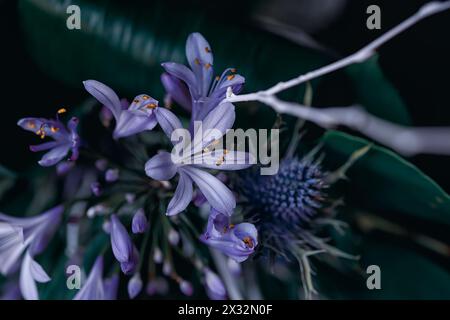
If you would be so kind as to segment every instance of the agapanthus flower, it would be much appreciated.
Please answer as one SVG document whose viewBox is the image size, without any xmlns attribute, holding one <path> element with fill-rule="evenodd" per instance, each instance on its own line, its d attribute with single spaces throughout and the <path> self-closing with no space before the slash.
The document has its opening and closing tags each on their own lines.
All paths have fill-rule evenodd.
<svg viewBox="0 0 450 320">
<path fill-rule="evenodd" d="M 147 230 L 149 226 L 148 221 L 145 215 L 144 209 L 140 208 L 136 212 L 133 217 L 132 222 L 132 231 L 134 234 L 143 233 Z"/>
<path fill-rule="evenodd" d="M 30 131 L 36 134 L 41 138 L 50 137 L 55 140 L 37 145 L 31 145 L 30 150 L 34 152 L 49 150 L 38 162 L 40 165 L 45 167 L 54 165 L 62 160 L 71 152 L 70 161 L 74 161 L 78 159 L 81 141 L 77 132 L 78 118 L 73 117 L 67 122 L 67 127 L 59 120 L 39 118 L 24 118 L 19 120 L 17 124 L 25 130 Z"/>
<path fill-rule="evenodd" d="M 271 247 L 289 255 L 290 248 L 288 244 L 292 244 L 306 234 L 305 230 L 309 228 L 310 222 L 314 219 L 322 205 L 325 197 L 325 191 L 328 186 L 325 180 L 326 174 L 317 162 L 295 158 L 290 158 L 281 162 L 278 174 L 270 176 L 261 176 L 255 172 L 245 173 L 240 184 L 242 193 L 246 197 L 251 208 L 247 218 L 254 220 L 261 238 Z"/>
<path fill-rule="evenodd" d="M 33 258 L 44 250 L 54 232 L 59 224 L 64 208 L 60 205 L 47 211 L 40 215 L 32 217 L 21 218 L 0 214 L 0 272 L 4 275 L 9 274 L 17 265 L 21 257 L 23 256 L 20 274 L 20 287 L 23 298 L 33 300 L 38 299 L 38 294 L 35 282 L 48 282 L 50 279 L 43 269 Z"/>
<path fill-rule="evenodd" d="M 177 172 L 179 176 L 178 185 L 167 209 L 166 215 L 175 215 L 186 209 L 193 196 L 193 183 L 195 183 L 210 205 L 221 212 L 231 215 L 236 203 L 233 193 L 217 178 L 202 169 L 231 170 L 238 170 L 246 168 L 252 165 L 253 161 L 250 154 L 244 152 L 210 148 L 210 146 L 215 144 L 233 125 L 235 118 L 234 106 L 230 103 L 222 103 L 208 114 L 202 122 L 202 130 L 198 130 L 194 135 L 193 141 L 185 148 L 187 155 L 173 159 L 171 153 L 163 151 L 151 158 L 145 165 L 146 174 L 153 179 L 162 181 L 172 179 Z M 175 145 L 175 149 L 186 141 L 182 141 Z"/>
<path fill-rule="evenodd" d="M 226 299 L 226 290 L 224 285 L 222 281 L 217 274 L 210 270 L 211 269 L 206 269 L 204 273 L 204 280 L 205 284 L 206 292 L 209 298 L 213 300 L 222 300 Z"/>
<path fill-rule="evenodd" d="M 220 103 L 225 97 L 228 88 L 230 87 L 235 94 L 240 92 L 245 81 L 243 77 L 235 73 L 235 69 L 231 68 L 226 69 L 219 78 L 218 75 L 213 81 L 213 57 L 211 47 L 204 37 L 199 33 L 193 33 L 189 35 L 186 44 L 186 55 L 190 68 L 184 65 L 173 62 L 168 62 L 161 64 L 167 73 L 162 76 L 162 82 L 166 90 L 176 102 L 188 110 L 192 110 L 191 125 L 195 121 L 204 119 L 208 113 Z"/>
<path fill-rule="evenodd" d="M 98 256 L 90 272 L 88 277 L 82 287 L 77 293 L 74 298 L 74 300 L 105 300 L 105 291 L 103 279 L 102 275 L 103 271 L 103 256 Z"/>
<path fill-rule="evenodd" d="M 131 239 L 127 231 L 115 214 L 111 215 L 111 225 L 110 229 L 111 245 L 113 253 L 116 258 L 120 264 L 121 269 L 124 274 L 132 274 L 135 270 L 138 263 L 139 256 L 138 252 Z"/>
<path fill-rule="evenodd" d="M 206 231 L 201 237 L 201 241 L 210 246 L 218 250 L 238 262 L 243 262 L 253 253 L 258 243 L 258 234 L 254 225 L 246 222 L 235 225 L 231 224 L 229 216 L 218 211 L 213 208 L 209 215 Z"/>
<path fill-rule="evenodd" d="M 128 283 L 127 290 L 128 288 L 128 292 L 130 299 L 134 299 L 141 291 L 143 286 L 143 283 L 139 273 L 137 273 L 131 277 Z"/>
<path fill-rule="evenodd" d="M 169 130 L 173 122 L 179 121 L 172 112 L 164 108 L 158 107 L 158 101 L 146 94 L 141 94 L 135 97 L 129 107 L 124 109 L 116 93 L 110 88 L 104 84 L 95 80 L 88 80 L 83 82 L 86 89 L 93 96 L 101 103 L 111 111 L 116 121 L 116 125 L 112 136 L 116 139 L 133 135 L 148 130 L 152 130 L 158 122 L 164 131 Z"/>
</svg>

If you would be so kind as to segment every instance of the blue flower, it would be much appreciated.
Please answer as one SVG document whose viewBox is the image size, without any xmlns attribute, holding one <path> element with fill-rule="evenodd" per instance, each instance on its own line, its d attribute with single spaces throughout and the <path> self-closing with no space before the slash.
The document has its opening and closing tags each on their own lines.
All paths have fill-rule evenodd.
<svg viewBox="0 0 450 320">
<path fill-rule="evenodd" d="M 34 300 L 38 299 L 38 294 L 35 282 L 48 282 L 50 279 L 43 269 L 33 258 L 44 250 L 59 224 L 64 208 L 61 206 L 57 206 L 40 215 L 32 217 L 21 218 L 0 214 L 0 273 L 6 275 L 12 272 L 22 256 L 20 276 L 20 289 L 22 294 L 25 299 Z"/>
<path fill-rule="evenodd" d="M 206 232 L 200 238 L 202 242 L 218 250 L 238 262 L 243 262 L 253 253 L 258 243 L 258 234 L 254 225 L 250 223 L 242 223 L 235 225 L 231 225 L 229 216 L 225 215 L 214 209 L 212 209 L 209 216 Z"/>
<path fill-rule="evenodd" d="M 89 274 L 89 275 L 80 291 L 75 295 L 74 300 L 105 300 L 105 290 L 102 276 L 103 268 L 103 257 L 99 256 L 96 260 Z"/>
<path fill-rule="evenodd" d="M 152 130 L 158 122 L 164 131 L 170 130 L 172 120 L 178 120 L 173 113 L 166 109 L 158 107 L 158 101 L 146 94 L 141 94 L 135 97 L 129 107 L 124 109 L 120 100 L 116 93 L 110 88 L 104 84 L 95 80 L 87 80 L 83 82 L 85 89 L 101 103 L 110 110 L 116 122 L 116 124 L 113 136 L 116 139 L 133 135 L 148 130 Z"/>
<path fill-rule="evenodd" d="M 174 62 L 168 62 L 161 64 L 167 73 L 163 75 L 162 82 L 166 90 L 172 98 L 184 108 L 192 111 L 191 125 L 195 121 L 204 119 L 208 113 L 220 103 L 225 97 L 228 86 L 236 94 L 240 92 L 245 81 L 243 77 L 235 73 L 234 68 L 228 68 L 219 76 L 213 80 L 213 57 L 210 45 L 200 33 L 193 33 L 189 35 L 186 44 L 186 55 L 190 68 Z"/>
<path fill-rule="evenodd" d="M 193 183 L 196 184 L 211 206 L 230 216 L 236 205 L 234 194 L 217 178 L 202 169 L 231 170 L 237 170 L 248 168 L 254 162 L 250 154 L 238 151 L 231 151 L 224 149 L 209 149 L 209 145 L 214 145 L 226 132 L 233 125 L 235 118 L 234 106 L 230 103 L 223 103 L 211 111 L 202 122 L 202 129 L 195 132 L 193 140 L 186 146 L 182 145 L 187 154 L 174 161 L 172 155 L 168 152 L 160 152 L 149 160 L 145 166 L 146 174 L 153 179 L 161 181 L 172 179 L 177 172 L 179 176 L 178 185 L 167 209 L 167 215 L 175 215 L 186 209 L 193 197 Z M 187 141 L 180 141 L 176 147 Z M 174 127 L 173 130 L 181 128 L 181 122 L 179 127 Z"/>
<path fill-rule="evenodd" d="M 69 121 L 66 128 L 62 122 L 58 120 L 39 118 L 30 118 L 32 117 L 20 119 L 17 124 L 23 129 L 34 133 L 41 137 L 42 139 L 48 136 L 54 139 L 54 141 L 42 143 L 42 144 L 30 146 L 30 150 L 34 152 L 49 150 L 38 163 L 45 167 L 54 165 L 64 159 L 71 150 L 71 154 L 70 161 L 76 161 L 79 155 L 80 139 L 77 132 L 78 118 L 72 117 Z"/>
<path fill-rule="evenodd" d="M 139 256 L 138 252 L 125 228 L 114 213 L 111 217 L 111 227 L 110 233 L 112 250 L 115 257 L 120 264 L 122 272 L 128 275 L 133 273 L 137 267 Z"/>
<path fill-rule="evenodd" d="M 224 285 L 222 281 L 217 274 L 211 271 L 210 269 L 206 268 L 205 272 L 204 273 L 204 279 L 206 290 L 206 292 L 209 298 L 213 300 L 222 300 L 226 299 L 226 290 Z"/>
<path fill-rule="evenodd" d="M 132 231 L 134 234 L 143 233 L 147 230 L 149 225 L 144 210 L 141 208 L 137 210 L 137 211 L 133 217 L 132 222 Z"/>
</svg>

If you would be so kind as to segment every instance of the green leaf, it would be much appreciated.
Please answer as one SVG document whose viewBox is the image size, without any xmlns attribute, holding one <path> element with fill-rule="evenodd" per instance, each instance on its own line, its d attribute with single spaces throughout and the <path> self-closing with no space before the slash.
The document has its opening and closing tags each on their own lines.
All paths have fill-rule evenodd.
<svg viewBox="0 0 450 320">
<path fill-rule="evenodd" d="M 350 180 L 348 184 L 348 190 L 346 198 L 347 202 L 355 202 L 371 209 L 380 210 L 391 214 L 400 213 L 443 224 L 450 225 L 450 197 L 439 185 L 413 165 L 396 154 L 382 147 L 373 145 L 369 151 L 350 168 L 347 174 Z M 327 155 L 324 163 L 330 168 L 337 167 L 343 164 L 353 152 L 369 144 L 367 140 L 337 131 L 328 131 L 323 138 L 324 148 Z"/>
<path fill-rule="evenodd" d="M 221 73 L 225 67 L 235 67 L 246 79 L 246 90 L 261 90 L 281 80 L 285 80 L 311 70 L 323 64 L 323 58 L 310 50 L 302 48 L 283 39 L 244 24 L 245 20 L 234 15 L 226 19 L 218 19 L 204 1 L 188 3 L 159 0 L 124 3 L 120 1 L 93 1 L 85 0 L 73 1 L 81 10 L 81 30 L 69 30 L 66 26 L 67 15 L 66 8 L 72 1 L 61 0 L 52 0 L 50 6 L 47 0 L 19 0 L 19 11 L 21 24 L 31 55 L 42 69 L 53 77 L 73 86 L 82 88 L 82 81 L 90 78 L 105 82 L 117 91 L 121 96 L 126 93 L 132 96 L 144 92 L 163 98 L 163 92 L 160 77 L 163 70 L 159 63 L 167 61 L 185 62 L 185 43 L 189 33 L 199 31 L 207 38 L 213 50 L 215 73 Z M 294 89 L 293 96 L 301 98 L 304 87 Z"/>
<path fill-rule="evenodd" d="M 5 193 L 14 186 L 17 176 L 17 174 L 2 165 L 0 165 L 0 200 L 2 200 Z"/>
<path fill-rule="evenodd" d="M 345 69 L 353 83 L 356 93 L 357 99 L 357 103 L 362 104 L 368 112 L 374 115 L 390 121 L 405 125 L 408 125 L 412 122 L 407 108 L 398 92 L 390 82 L 384 75 L 378 62 L 378 56 L 375 56 L 365 62 L 352 65 Z"/>
</svg>

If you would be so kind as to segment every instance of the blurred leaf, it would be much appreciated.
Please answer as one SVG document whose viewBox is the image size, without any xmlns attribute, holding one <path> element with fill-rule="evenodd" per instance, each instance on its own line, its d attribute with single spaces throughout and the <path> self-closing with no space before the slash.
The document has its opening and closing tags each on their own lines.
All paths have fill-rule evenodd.
<svg viewBox="0 0 450 320">
<path fill-rule="evenodd" d="M 313 69 L 322 64 L 324 59 L 311 51 L 300 47 L 276 36 L 255 29 L 245 24 L 247 19 L 242 19 L 240 10 L 225 19 L 217 14 L 217 9 L 208 7 L 207 1 L 142 1 L 125 3 L 117 1 L 95 1 L 81 0 L 77 1 L 55 0 L 19 0 L 19 13 L 30 53 L 43 70 L 58 79 L 73 86 L 82 87 L 81 81 L 91 78 L 97 79 L 106 83 L 118 91 L 120 96 L 124 93 L 132 96 L 142 92 L 147 92 L 161 99 L 163 93 L 159 78 L 162 71 L 160 63 L 166 61 L 185 62 L 185 42 L 189 33 L 197 31 L 202 32 L 211 44 L 215 58 L 215 72 L 220 74 L 225 67 L 236 67 L 239 73 L 246 77 L 246 90 L 259 90 Z M 81 30 L 69 30 L 66 26 L 67 13 L 65 8 L 72 3 L 79 5 L 81 9 Z M 295 97 L 301 97 L 304 88 L 300 87 L 295 90 Z M 233 4 L 223 4 L 224 9 Z"/>
<path fill-rule="evenodd" d="M 413 165 L 396 154 L 384 148 L 377 146 L 373 146 L 370 150 L 350 168 L 347 174 L 350 180 L 348 194 L 346 201 L 355 201 L 376 210 L 380 210 L 393 214 L 397 212 L 444 224 L 450 225 L 450 196 L 430 178 Z M 342 165 L 353 152 L 369 144 L 369 141 L 340 132 L 330 131 L 323 136 L 323 141 L 327 156 L 325 160 L 330 167 Z"/>
<path fill-rule="evenodd" d="M 378 56 L 375 56 L 365 62 L 359 64 L 355 64 L 347 68 L 346 71 L 353 83 L 357 97 L 357 103 L 362 104 L 369 113 L 390 121 L 405 125 L 411 124 L 411 119 L 407 108 L 398 92 L 384 75 L 378 63 Z"/>
<path fill-rule="evenodd" d="M 17 176 L 14 172 L 8 169 L 2 165 L 0 165 L 0 200 L 2 199 L 4 195 L 9 189 L 13 187 Z"/>
</svg>

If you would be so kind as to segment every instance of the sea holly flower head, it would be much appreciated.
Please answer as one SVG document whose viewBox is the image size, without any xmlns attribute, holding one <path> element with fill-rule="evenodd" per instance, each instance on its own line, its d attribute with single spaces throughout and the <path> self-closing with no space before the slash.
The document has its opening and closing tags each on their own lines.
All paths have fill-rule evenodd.
<svg viewBox="0 0 450 320">
<path fill-rule="evenodd" d="M 193 142 L 182 141 L 175 143 L 174 150 L 183 149 L 187 151 L 181 158 L 168 152 L 160 152 L 149 160 L 145 166 L 146 174 L 153 179 L 161 181 L 168 180 L 179 174 L 179 180 L 174 196 L 169 203 L 167 210 L 167 215 L 175 215 L 186 209 L 193 197 L 193 182 L 198 187 L 210 205 L 220 211 L 230 215 L 237 204 L 233 194 L 218 178 L 202 169 L 231 170 L 238 170 L 247 168 L 254 163 L 250 154 L 238 151 L 231 151 L 224 149 L 209 149 L 210 145 L 219 140 L 234 123 L 235 115 L 234 106 L 230 103 L 223 103 L 210 112 L 202 122 L 202 130 L 195 132 Z M 173 126 L 172 131 L 165 131 L 170 138 L 173 131 L 181 128 L 181 124 L 178 120 L 179 125 Z"/>
<path fill-rule="evenodd" d="M 213 56 L 211 47 L 205 38 L 199 33 L 193 33 L 189 35 L 186 44 L 186 55 L 190 68 L 174 62 L 168 62 L 161 64 L 167 73 L 162 76 L 162 82 L 166 90 L 174 100 L 186 109 L 192 111 L 192 117 L 191 122 L 201 120 L 226 97 L 227 89 L 230 87 L 235 94 L 240 92 L 245 81 L 243 77 L 237 74 L 235 68 L 229 68 L 224 71 L 221 76 L 214 77 L 213 64 Z"/>
<path fill-rule="evenodd" d="M 29 117 L 27 118 L 20 119 L 17 124 L 23 129 L 35 133 L 43 139 L 46 137 L 51 137 L 54 141 L 47 142 L 37 145 L 31 145 L 30 150 L 34 152 L 49 150 L 38 163 L 42 166 L 52 166 L 61 161 L 71 152 L 70 161 L 74 161 L 78 159 L 79 153 L 79 149 L 81 141 L 77 132 L 78 118 L 73 117 L 67 122 L 67 127 L 59 120 Z M 64 113 L 65 109 L 60 109 L 57 113 Z"/>
<path fill-rule="evenodd" d="M 0 273 L 4 275 L 10 274 L 19 262 L 22 256 L 20 276 L 20 288 L 23 298 L 33 300 L 38 299 L 38 294 L 35 282 L 48 282 L 50 279 L 42 268 L 33 258 L 44 250 L 60 222 L 61 216 L 64 210 L 63 206 L 57 206 L 38 216 L 22 218 L 14 217 L 0 213 Z"/>
<path fill-rule="evenodd" d="M 253 253 L 258 243 L 258 233 L 254 225 L 250 223 L 242 223 L 235 225 L 231 224 L 229 216 L 222 213 L 212 208 L 209 217 L 206 231 L 200 238 L 202 242 L 218 250 L 238 262 L 243 262 Z"/>
<path fill-rule="evenodd" d="M 158 122 L 164 131 L 167 129 L 165 126 L 175 117 L 168 109 L 158 107 L 158 101 L 146 94 L 141 94 L 135 97 L 130 105 L 124 110 L 123 104 L 115 92 L 110 88 L 101 82 L 94 80 L 87 80 L 83 82 L 85 89 L 101 103 L 110 110 L 116 122 L 113 137 L 117 139 L 130 136 L 148 130 L 152 130 Z"/>
</svg>

